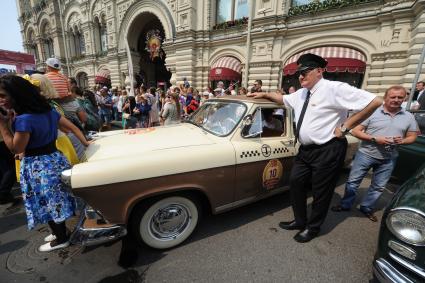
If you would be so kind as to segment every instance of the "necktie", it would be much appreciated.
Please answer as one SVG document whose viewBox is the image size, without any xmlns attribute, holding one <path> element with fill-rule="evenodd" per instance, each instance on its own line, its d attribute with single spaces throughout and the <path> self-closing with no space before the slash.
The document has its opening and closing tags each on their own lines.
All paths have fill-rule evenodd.
<svg viewBox="0 0 425 283">
<path fill-rule="evenodd" d="M 297 143 L 299 136 L 300 129 L 303 121 L 304 117 L 309 101 L 311 94 L 310 90 L 308 90 L 307 95 L 302 108 L 299 118 L 297 122 L 295 136 L 295 144 Z"/>
</svg>

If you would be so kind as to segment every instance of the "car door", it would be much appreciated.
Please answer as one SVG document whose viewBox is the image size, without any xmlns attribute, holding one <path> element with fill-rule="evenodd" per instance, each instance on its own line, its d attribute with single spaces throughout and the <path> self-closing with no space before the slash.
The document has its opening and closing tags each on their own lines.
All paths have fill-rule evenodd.
<svg viewBox="0 0 425 283">
<path fill-rule="evenodd" d="M 289 176 L 296 150 L 294 144 L 291 111 L 282 107 L 272 106 L 267 107 L 264 106 L 256 108 L 251 117 L 251 123 L 244 123 L 249 124 L 240 129 L 240 134 L 235 136 L 232 142 L 235 148 L 236 156 L 236 164 L 235 201 L 238 202 L 250 201 L 288 186 L 289 180 Z M 272 112 L 273 119 L 278 119 L 277 116 L 281 116 L 281 123 L 265 120 L 267 114 L 269 119 Z M 281 115 L 275 115 L 277 109 L 281 109 Z M 281 125 L 281 130 L 268 128 L 278 127 Z"/>
</svg>

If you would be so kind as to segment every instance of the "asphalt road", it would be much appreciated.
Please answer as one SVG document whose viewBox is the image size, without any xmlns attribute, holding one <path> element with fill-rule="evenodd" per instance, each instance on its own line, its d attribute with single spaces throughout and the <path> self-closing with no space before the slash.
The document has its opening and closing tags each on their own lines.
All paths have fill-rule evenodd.
<svg viewBox="0 0 425 283">
<path fill-rule="evenodd" d="M 84 248 L 77 246 L 70 247 L 65 250 L 48 253 L 38 253 L 37 248 L 49 232 L 44 226 L 29 232 L 26 227 L 25 213 L 21 204 L 0 206 L 0 263 L 2 267 L 0 271 L 0 283 L 13 282 L 71 282 L 198 282 L 369 282 L 372 278 L 372 262 L 378 234 L 379 223 L 374 223 L 364 217 L 355 209 L 350 212 L 335 213 L 330 211 L 319 238 L 305 244 L 298 244 L 292 239 L 296 231 L 282 231 L 277 224 L 283 220 L 291 220 L 292 216 L 288 192 L 217 216 L 206 215 L 191 238 L 182 245 L 171 250 L 159 251 L 136 246 L 130 243 L 123 254 L 121 241 L 102 246 Z M 377 215 L 381 218 L 383 208 L 393 194 L 387 190 L 379 202 Z M 343 182 L 347 176 L 342 175 L 332 203 L 337 203 L 343 191 Z M 123 268 L 117 263 L 121 253 L 123 262 L 130 261 L 137 252 L 138 256 L 130 268 Z M 367 179 L 362 185 L 361 193 L 369 183 Z"/>
</svg>

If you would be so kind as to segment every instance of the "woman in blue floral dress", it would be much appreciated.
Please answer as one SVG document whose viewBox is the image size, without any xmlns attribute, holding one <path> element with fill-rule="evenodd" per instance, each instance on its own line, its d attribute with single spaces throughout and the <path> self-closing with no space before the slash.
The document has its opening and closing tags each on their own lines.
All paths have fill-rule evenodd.
<svg viewBox="0 0 425 283">
<path fill-rule="evenodd" d="M 28 228 L 32 229 L 38 224 L 48 223 L 53 233 L 44 239 L 47 243 L 39 247 L 39 251 L 50 251 L 69 246 L 69 237 L 66 232 L 65 220 L 74 215 L 75 203 L 73 197 L 61 181 L 60 175 L 63 170 L 71 168 L 68 161 L 56 148 L 55 142 L 59 127 L 63 132 L 73 132 L 85 146 L 89 144 L 77 127 L 50 107 L 46 99 L 40 95 L 39 89 L 28 81 L 18 76 L 9 75 L 0 77 L 0 107 L 7 110 L 7 115 L 0 114 L 0 131 L 8 148 L 15 154 L 24 154 L 21 164 L 20 181 L 27 216 Z M 14 133 L 9 130 L 10 124 Z"/>
</svg>

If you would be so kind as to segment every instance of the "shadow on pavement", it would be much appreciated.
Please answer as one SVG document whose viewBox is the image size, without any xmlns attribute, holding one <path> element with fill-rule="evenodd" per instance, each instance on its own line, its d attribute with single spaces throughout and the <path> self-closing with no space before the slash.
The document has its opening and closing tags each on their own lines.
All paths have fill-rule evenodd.
<svg viewBox="0 0 425 283">
<path fill-rule="evenodd" d="M 3 212 L 0 216 L 0 221 L 1 233 L 4 233 L 13 230 L 22 226 L 26 225 L 26 216 L 25 212 L 22 212 L 21 207 L 11 207 L 9 210 L 9 208 L 4 211 Z"/>
<path fill-rule="evenodd" d="M 0 245 L 0 255 L 6 253 L 12 252 L 18 250 L 22 248 L 28 244 L 28 242 L 23 240 L 18 240 L 10 242 Z"/>
<path fill-rule="evenodd" d="M 127 283 L 140 283 L 144 282 L 144 273 L 140 274 L 135 270 L 131 269 L 128 269 L 122 273 L 112 276 L 107 277 L 99 281 L 99 283 L 114 283 L 118 282 L 123 283 L 129 282 Z"/>
<path fill-rule="evenodd" d="M 183 246 L 226 231 L 235 229 L 269 215 L 271 216 L 283 209 L 291 207 L 289 190 L 285 192 L 271 197 L 218 215 L 213 215 L 206 213 L 193 234 L 181 246 Z M 122 248 L 118 263 L 122 268 L 148 266 L 167 255 L 167 250 L 157 250 L 144 246 L 140 246 L 132 237 L 127 237 L 122 240 Z M 348 175 L 343 173 L 338 181 L 338 186 L 344 183 Z M 309 205 L 308 210 L 312 209 Z M 312 195 L 309 192 L 309 197 Z M 292 219 L 292 211 L 291 216 Z"/>
<path fill-rule="evenodd" d="M 358 192 L 356 200 L 351 210 L 350 211 L 334 212 L 329 210 L 325 223 L 322 225 L 322 229 L 321 236 L 328 234 L 346 219 L 351 217 L 366 218 L 363 213 L 358 210 L 359 205 L 363 197 L 367 194 L 368 187 L 361 187 Z M 385 209 L 394 194 L 391 190 L 384 190 L 376 205 L 375 213 Z M 331 207 L 340 203 L 341 197 L 338 193 L 334 193 L 334 196 L 331 205 Z M 376 221 L 376 225 L 380 225 L 380 220 L 379 218 L 377 223 Z"/>
</svg>

